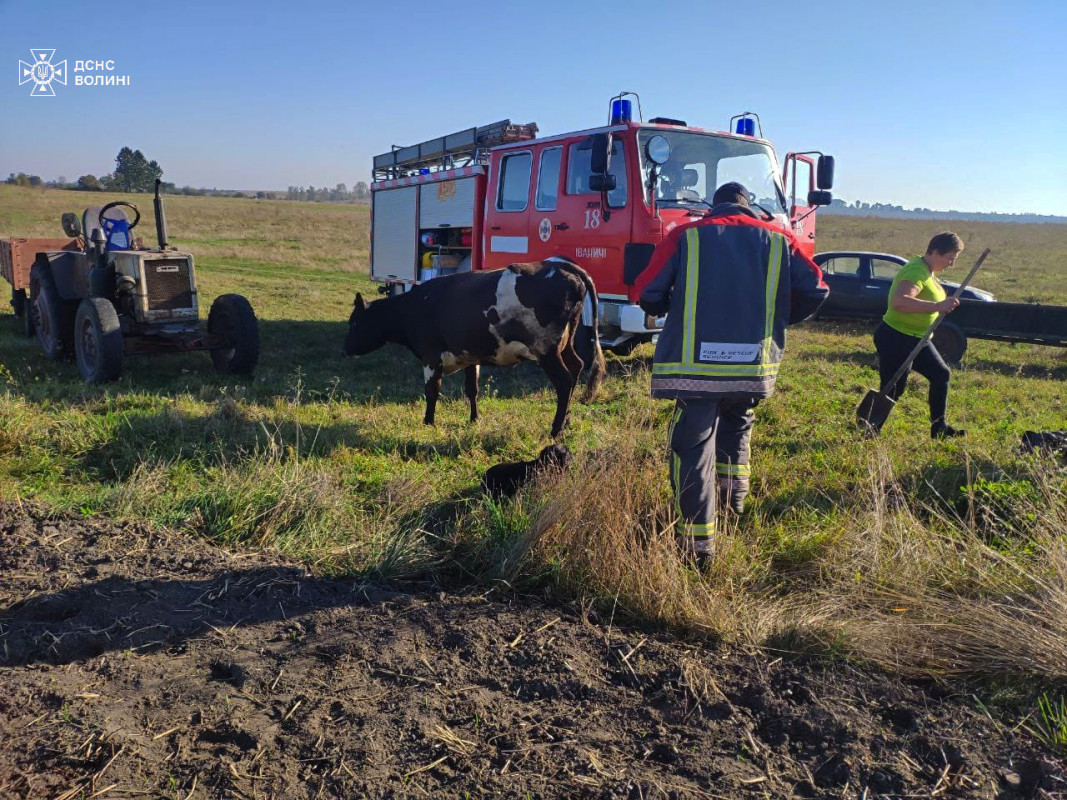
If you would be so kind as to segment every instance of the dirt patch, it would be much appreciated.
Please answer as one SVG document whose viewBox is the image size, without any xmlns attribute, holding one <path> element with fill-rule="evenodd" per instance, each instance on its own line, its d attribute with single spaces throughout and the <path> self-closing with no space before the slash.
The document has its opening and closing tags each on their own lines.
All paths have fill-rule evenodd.
<svg viewBox="0 0 1067 800">
<path fill-rule="evenodd" d="M 316 578 L 299 566 L 259 553 L 227 553 L 189 536 L 100 520 L 47 515 L 42 509 L 0 504 L 0 796 L 17 798 L 134 797 L 194 798 L 500 797 L 691 798 L 714 797 L 1067 797 L 1065 771 L 1025 735 L 989 719 L 972 701 L 840 666 L 776 659 L 610 624 L 581 609 L 463 593 L 403 593 Z"/>
</svg>

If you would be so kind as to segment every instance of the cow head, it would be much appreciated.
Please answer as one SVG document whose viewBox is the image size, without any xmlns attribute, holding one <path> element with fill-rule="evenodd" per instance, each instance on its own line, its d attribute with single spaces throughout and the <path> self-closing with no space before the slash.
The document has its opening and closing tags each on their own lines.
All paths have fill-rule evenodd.
<svg viewBox="0 0 1067 800">
<path fill-rule="evenodd" d="M 343 350 L 345 356 L 357 356 L 369 353 L 383 346 L 386 341 L 382 315 L 376 312 L 374 307 L 377 303 L 369 304 L 357 292 L 349 322 L 349 327 Z"/>
</svg>

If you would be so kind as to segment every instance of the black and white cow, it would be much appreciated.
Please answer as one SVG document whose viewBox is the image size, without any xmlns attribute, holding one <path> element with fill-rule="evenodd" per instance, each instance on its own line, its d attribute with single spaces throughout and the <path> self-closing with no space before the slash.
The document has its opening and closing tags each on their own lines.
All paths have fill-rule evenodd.
<svg viewBox="0 0 1067 800">
<path fill-rule="evenodd" d="M 571 398 L 584 364 L 574 349 L 574 338 L 581 321 L 583 303 L 588 293 L 593 311 L 593 358 L 584 399 L 593 399 L 604 377 L 605 365 L 597 334 L 597 293 L 589 275 L 578 266 L 558 258 L 537 263 L 514 264 L 502 270 L 456 274 L 421 283 L 405 293 L 368 303 L 357 293 L 344 346 L 345 355 L 365 355 L 390 342 L 407 346 L 424 365 L 426 408 L 424 423 L 432 425 L 443 375 L 465 369 L 465 392 L 470 402 L 471 421 L 476 421 L 479 365 L 511 366 L 523 360 L 537 360 L 557 390 L 557 408 L 550 435 L 558 436 L 567 420 Z"/>
</svg>

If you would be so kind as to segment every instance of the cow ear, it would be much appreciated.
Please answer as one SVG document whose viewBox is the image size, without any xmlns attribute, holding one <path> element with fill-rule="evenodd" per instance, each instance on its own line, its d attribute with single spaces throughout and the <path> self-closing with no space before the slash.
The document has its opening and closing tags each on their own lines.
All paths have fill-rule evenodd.
<svg viewBox="0 0 1067 800">
<path fill-rule="evenodd" d="M 367 309 L 368 305 L 362 297 L 361 293 L 357 293 L 354 300 L 354 308 L 359 311 L 364 311 Z"/>
</svg>

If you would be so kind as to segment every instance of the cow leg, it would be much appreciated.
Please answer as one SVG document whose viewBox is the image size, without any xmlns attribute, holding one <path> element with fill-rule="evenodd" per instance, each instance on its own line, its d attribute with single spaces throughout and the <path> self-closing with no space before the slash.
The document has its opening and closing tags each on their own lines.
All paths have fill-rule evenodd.
<svg viewBox="0 0 1067 800">
<path fill-rule="evenodd" d="M 424 377 L 425 379 L 424 388 L 426 400 L 426 410 L 423 424 L 434 425 L 435 408 L 440 392 L 442 377 L 442 366 L 439 362 L 436 366 L 428 366 L 424 367 Z"/>
<path fill-rule="evenodd" d="M 575 381 L 565 365 L 559 352 L 554 350 L 539 359 L 539 362 L 557 391 L 557 409 L 551 430 L 551 436 L 554 438 L 559 436 L 568 419 L 570 401 L 575 385 Z"/>
<path fill-rule="evenodd" d="M 479 365 L 471 365 L 465 368 L 465 392 L 470 404 L 470 420 L 472 423 L 478 421 L 477 399 L 478 393 Z"/>
</svg>

